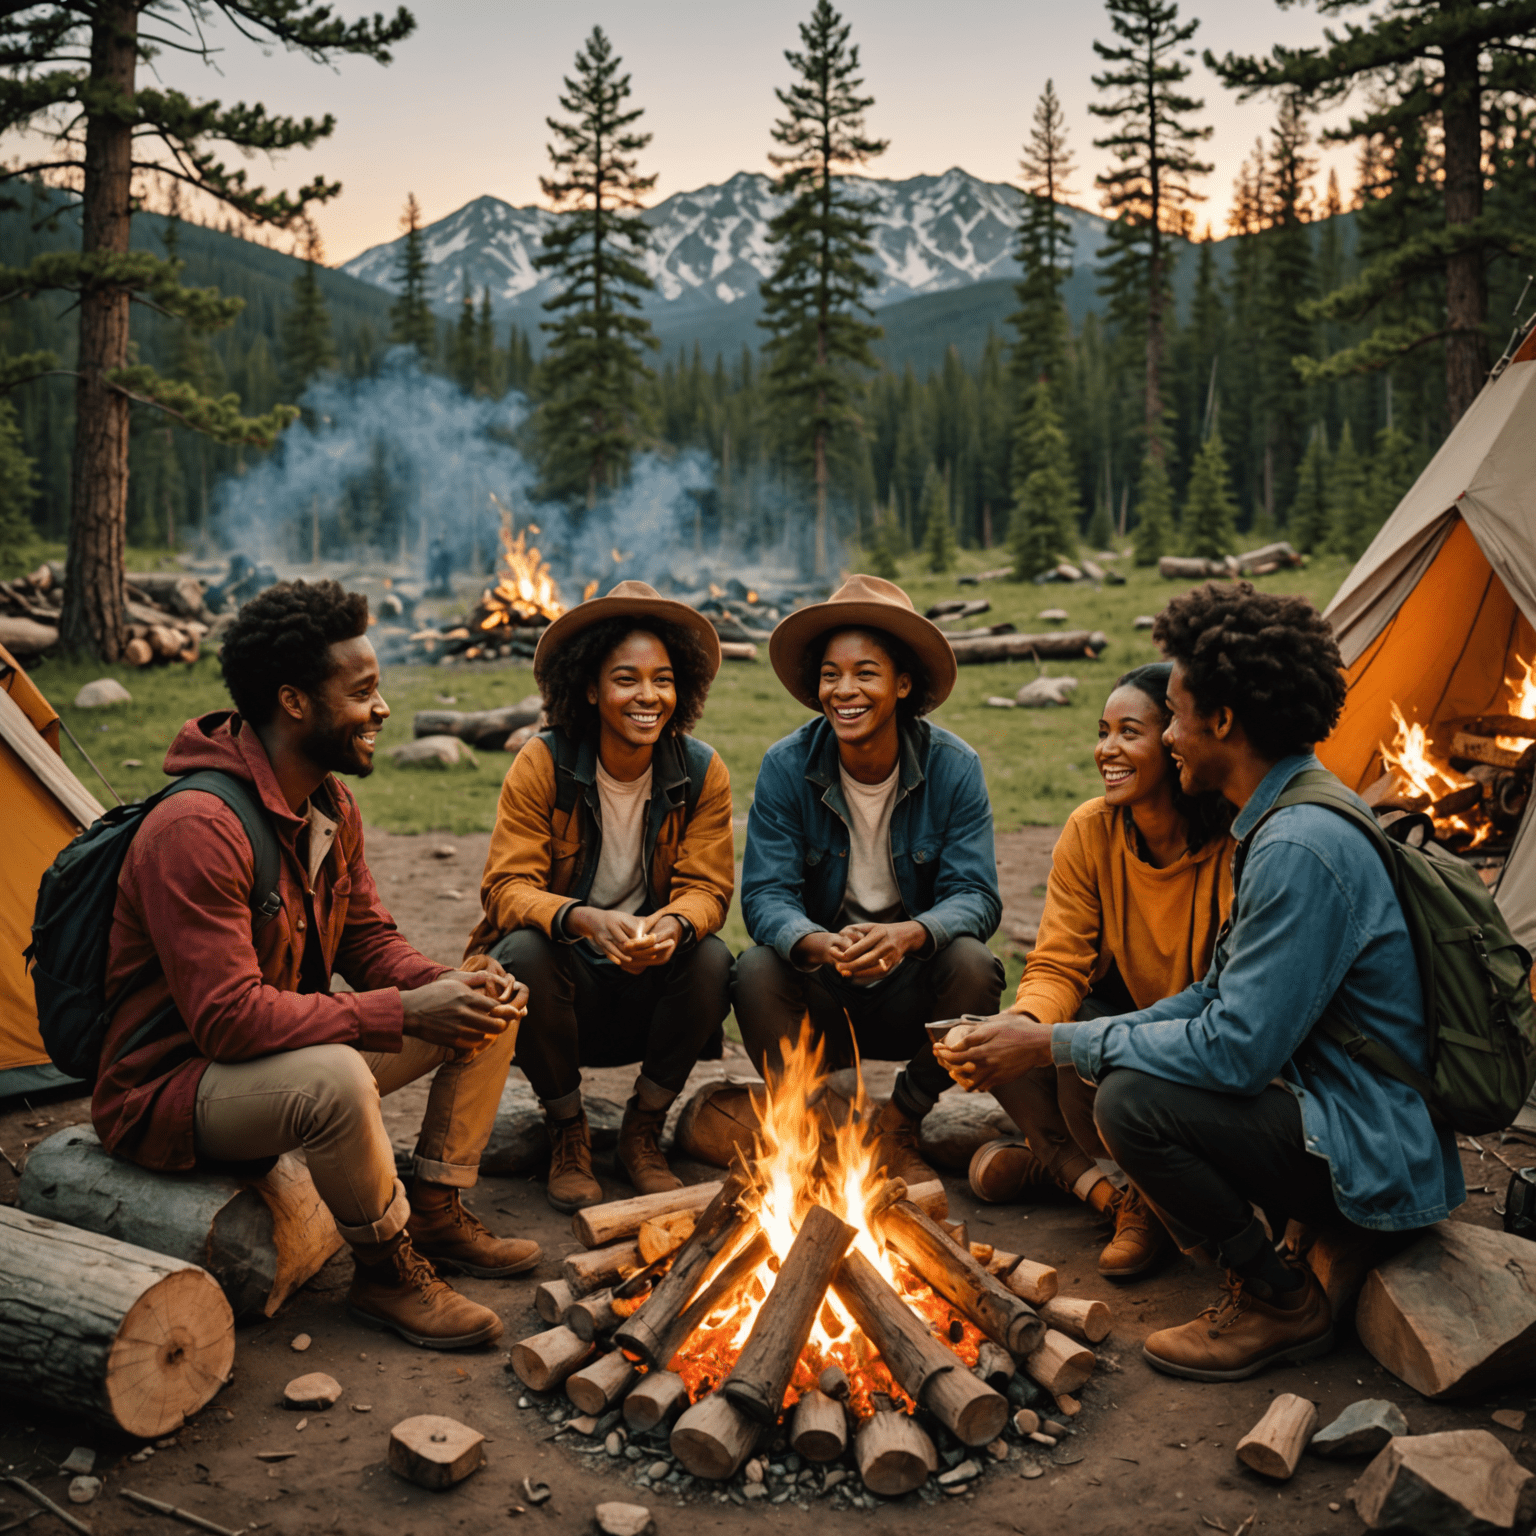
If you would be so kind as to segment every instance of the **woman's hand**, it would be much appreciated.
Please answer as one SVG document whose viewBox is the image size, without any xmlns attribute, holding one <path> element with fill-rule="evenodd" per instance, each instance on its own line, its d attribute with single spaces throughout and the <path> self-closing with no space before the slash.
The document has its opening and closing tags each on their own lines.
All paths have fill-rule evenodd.
<svg viewBox="0 0 1536 1536">
<path fill-rule="evenodd" d="M 853 979 L 866 980 L 889 974 L 907 954 L 922 948 L 927 941 L 928 930 L 915 920 L 890 924 L 856 924 L 847 926 L 834 936 L 827 952 L 828 961 L 833 964 L 839 975 Z"/>
<path fill-rule="evenodd" d="M 972 1092 L 987 1091 L 998 1084 L 1016 1080 L 1032 1068 L 1051 1064 L 1051 1027 L 1025 1015 L 1006 1012 L 967 1027 L 963 1040 L 954 1047 L 938 1041 L 934 1046 L 934 1057 L 959 1085 Z"/>
</svg>

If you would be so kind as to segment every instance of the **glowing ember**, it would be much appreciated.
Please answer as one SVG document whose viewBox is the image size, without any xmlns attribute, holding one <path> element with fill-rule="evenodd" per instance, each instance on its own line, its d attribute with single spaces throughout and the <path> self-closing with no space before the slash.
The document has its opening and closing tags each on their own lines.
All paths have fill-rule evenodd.
<svg viewBox="0 0 1536 1536">
<path fill-rule="evenodd" d="M 536 618 L 555 619 L 565 611 L 558 585 L 549 567 L 536 547 L 527 544 L 528 535 L 540 532 L 535 524 L 513 535 L 510 514 L 503 508 L 500 535 L 502 548 L 496 585 L 484 593 L 481 606 L 487 611 L 479 624 L 480 629 L 488 631 Z"/>
<path fill-rule="evenodd" d="M 682 1377 L 694 1402 L 729 1374 L 809 1208 L 819 1203 L 856 1230 L 853 1245 L 946 1340 L 964 1365 L 974 1365 L 982 1335 L 883 1244 L 871 1229 L 868 1207 L 883 1185 L 883 1170 L 876 1164 L 874 1124 L 878 1111 L 867 1099 L 861 1073 L 847 1119 L 833 1127 L 818 1110 L 826 1087 L 823 1042 L 812 1039 L 808 1020 L 782 1071 L 768 1082 L 749 1166 L 754 1180 L 743 1202 L 768 1236 L 772 1253 L 747 1284 L 706 1320 L 668 1367 Z M 794 1372 L 786 1398 L 786 1409 L 814 1386 L 821 1371 L 831 1364 L 842 1366 L 850 1383 L 850 1405 L 861 1418 L 873 1412 L 870 1395 L 878 1392 L 909 1413 L 913 1405 L 835 1295 L 829 1292 Z"/>
</svg>

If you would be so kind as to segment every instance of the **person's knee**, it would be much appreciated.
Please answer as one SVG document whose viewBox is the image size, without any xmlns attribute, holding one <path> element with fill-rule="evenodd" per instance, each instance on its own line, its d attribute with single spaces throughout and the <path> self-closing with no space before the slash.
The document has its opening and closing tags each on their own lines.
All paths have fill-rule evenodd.
<svg viewBox="0 0 1536 1536">
<path fill-rule="evenodd" d="M 945 996 L 954 999 L 957 1012 L 995 1012 L 999 1006 L 1005 981 L 1005 971 L 1001 961 L 986 944 L 971 936 L 963 936 L 954 940 L 934 957 L 936 982 Z"/>
<path fill-rule="evenodd" d="M 796 980 L 794 973 L 772 946 L 755 945 L 746 949 L 735 959 L 732 986 L 732 999 L 739 1013 L 744 1002 L 750 1013 L 753 1004 L 780 993 Z"/>
<path fill-rule="evenodd" d="M 362 1055 L 350 1045 L 334 1044 L 305 1048 L 304 1073 L 308 1087 L 313 1124 L 305 1128 L 306 1139 L 339 1122 L 353 1121 L 377 1109 L 379 1098 L 377 1082 Z"/>
<path fill-rule="evenodd" d="M 536 929 L 519 929 L 505 935 L 492 947 L 490 954 L 512 975 L 532 988 L 537 980 L 545 979 L 556 963 L 555 947 L 546 935 Z"/>
<path fill-rule="evenodd" d="M 1098 1085 L 1093 1101 L 1093 1120 L 1105 1144 L 1113 1151 L 1136 1143 L 1144 1138 L 1151 1125 L 1151 1113 L 1155 1106 L 1155 1088 L 1157 1080 L 1135 1070 L 1117 1069 L 1106 1075 Z"/>
</svg>

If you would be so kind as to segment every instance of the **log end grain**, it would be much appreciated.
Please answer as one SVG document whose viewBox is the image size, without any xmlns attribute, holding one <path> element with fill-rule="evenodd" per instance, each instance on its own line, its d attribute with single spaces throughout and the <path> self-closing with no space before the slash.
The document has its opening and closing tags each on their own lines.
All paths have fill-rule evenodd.
<svg viewBox="0 0 1536 1536">
<path fill-rule="evenodd" d="M 446 1489 L 462 1481 L 484 1464 L 484 1436 L 455 1420 L 439 1415 L 421 1415 L 399 1422 L 391 1432 L 388 1451 L 388 1463 L 392 1471 L 420 1486 L 435 1490 Z"/>
<path fill-rule="evenodd" d="M 678 1420 L 671 1433 L 670 1449 L 691 1474 L 713 1480 L 730 1478 L 751 1453 L 760 1433 L 760 1426 L 741 1413 L 722 1393 L 716 1392 L 694 1404 Z"/>
<path fill-rule="evenodd" d="M 1275 1398 L 1261 1419 L 1237 1444 L 1236 1457 L 1254 1471 L 1275 1480 L 1285 1480 L 1293 1475 L 1303 1450 L 1318 1426 L 1318 1413 L 1313 1403 L 1294 1394 L 1281 1394 Z"/>
<path fill-rule="evenodd" d="M 846 1448 L 848 1435 L 845 1411 L 841 1403 L 813 1388 L 803 1395 L 795 1407 L 790 1422 L 789 1437 L 794 1450 L 809 1461 L 822 1463 L 836 1460 Z"/>
<path fill-rule="evenodd" d="M 893 1412 L 877 1412 L 861 1428 L 856 1439 L 855 1454 L 861 1478 L 870 1491 L 885 1497 L 898 1497 L 922 1486 L 937 1468 L 938 1460 L 931 1438 L 908 1416 Z"/>
<path fill-rule="evenodd" d="M 688 1404 L 687 1388 L 681 1377 L 669 1371 L 650 1371 L 641 1379 L 624 1399 L 623 1413 L 626 1424 L 635 1432 L 645 1432 L 677 1416 Z"/>
<path fill-rule="evenodd" d="M 530 1390 L 547 1391 L 557 1386 L 584 1363 L 593 1352 L 593 1346 L 563 1325 L 526 1338 L 513 1346 L 508 1366 Z"/>
</svg>

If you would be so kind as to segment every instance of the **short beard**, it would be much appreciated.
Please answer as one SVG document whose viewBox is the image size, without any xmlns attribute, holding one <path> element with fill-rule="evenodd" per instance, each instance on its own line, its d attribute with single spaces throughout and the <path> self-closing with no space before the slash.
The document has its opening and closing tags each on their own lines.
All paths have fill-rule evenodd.
<svg viewBox="0 0 1536 1536">
<path fill-rule="evenodd" d="M 339 723 L 334 715 L 317 709 L 317 717 L 310 735 L 304 743 L 304 751 L 314 765 L 329 773 L 341 773 L 361 778 L 369 776 L 374 770 L 374 763 L 361 757 L 356 746 L 356 730 Z"/>
</svg>

